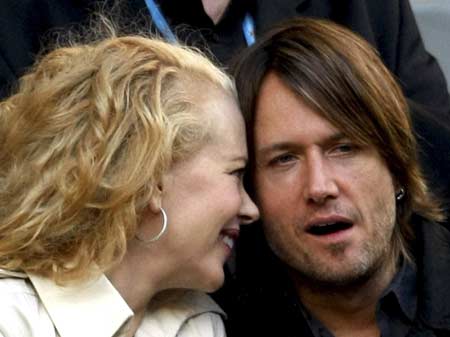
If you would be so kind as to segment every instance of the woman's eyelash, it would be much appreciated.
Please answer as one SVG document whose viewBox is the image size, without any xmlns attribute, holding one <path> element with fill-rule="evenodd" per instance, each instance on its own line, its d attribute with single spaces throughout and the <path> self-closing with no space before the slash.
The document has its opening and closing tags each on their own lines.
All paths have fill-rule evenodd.
<svg viewBox="0 0 450 337">
<path fill-rule="evenodd" d="M 244 178 L 243 177 L 246 171 L 246 168 L 244 167 L 242 168 L 240 168 L 235 170 L 231 172 L 231 174 L 236 176 L 240 178 Z"/>
</svg>

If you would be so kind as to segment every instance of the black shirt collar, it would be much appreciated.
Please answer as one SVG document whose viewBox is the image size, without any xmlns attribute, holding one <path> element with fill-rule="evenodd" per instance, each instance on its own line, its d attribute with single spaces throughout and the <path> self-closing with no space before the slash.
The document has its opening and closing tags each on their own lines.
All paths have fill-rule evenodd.
<svg viewBox="0 0 450 337">
<path fill-rule="evenodd" d="M 383 300 L 392 294 L 395 298 L 403 314 L 412 322 L 416 316 L 417 308 L 417 289 L 416 282 L 417 284 L 416 270 L 415 266 L 407 262 L 402 260 L 398 271 L 388 287 L 384 292 L 379 302 L 383 304 Z"/>
<path fill-rule="evenodd" d="M 379 326 L 382 335 L 389 335 L 394 331 L 403 336 L 406 334 L 416 317 L 417 307 L 416 271 L 414 266 L 405 262 L 401 262 L 399 269 L 378 302 L 377 309 L 377 319 Z M 303 306 L 301 302 L 297 299 L 293 300 L 301 311 L 314 337 L 333 337 L 333 334 Z M 400 317 L 402 315 L 410 322 L 406 324 L 402 323 L 403 319 L 398 320 L 396 317 Z M 392 305 L 394 300 L 397 305 Z"/>
</svg>

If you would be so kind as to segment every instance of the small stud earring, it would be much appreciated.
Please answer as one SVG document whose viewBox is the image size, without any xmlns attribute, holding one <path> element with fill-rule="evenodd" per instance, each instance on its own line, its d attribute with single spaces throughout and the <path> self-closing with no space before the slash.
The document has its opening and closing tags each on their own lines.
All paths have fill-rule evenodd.
<svg viewBox="0 0 450 337">
<path fill-rule="evenodd" d="M 397 192 L 395 196 L 397 201 L 400 201 L 404 197 L 406 193 L 405 194 L 405 190 L 404 188 L 400 188 L 398 192 Z"/>
</svg>

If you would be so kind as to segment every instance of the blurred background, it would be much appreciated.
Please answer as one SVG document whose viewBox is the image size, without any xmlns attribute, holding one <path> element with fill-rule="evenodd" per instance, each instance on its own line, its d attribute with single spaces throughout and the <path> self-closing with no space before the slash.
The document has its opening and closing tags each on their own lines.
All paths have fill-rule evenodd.
<svg viewBox="0 0 450 337">
<path fill-rule="evenodd" d="M 425 46 L 430 53 L 436 57 L 446 76 L 448 89 L 450 90 L 450 14 L 450 0 L 410 0 L 421 33 L 424 41 Z"/>
</svg>

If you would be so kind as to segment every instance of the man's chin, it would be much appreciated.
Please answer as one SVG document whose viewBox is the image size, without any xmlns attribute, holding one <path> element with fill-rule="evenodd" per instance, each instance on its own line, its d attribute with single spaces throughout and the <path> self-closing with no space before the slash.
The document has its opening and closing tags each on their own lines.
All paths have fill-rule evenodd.
<svg viewBox="0 0 450 337">
<path fill-rule="evenodd" d="M 352 288 L 361 286 L 368 282 L 374 275 L 377 269 L 375 266 L 371 266 L 363 263 L 356 263 L 352 266 L 350 262 L 342 261 L 341 262 L 333 265 L 317 262 L 313 263 L 314 267 L 304 270 L 299 269 L 293 270 L 293 274 L 303 282 L 313 288 L 330 289 L 335 289 Z"/>
</svg>

